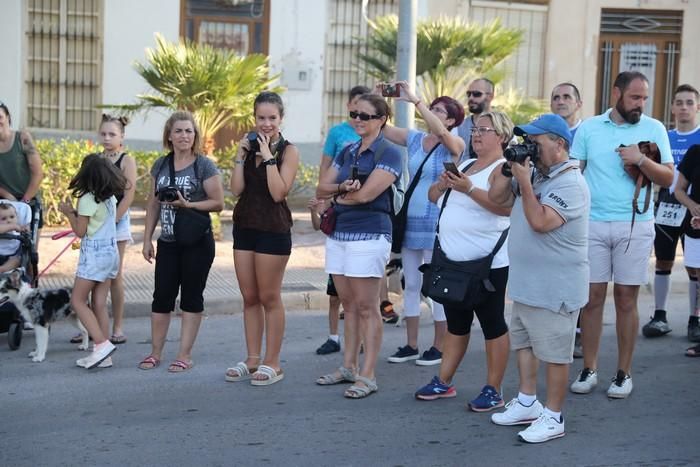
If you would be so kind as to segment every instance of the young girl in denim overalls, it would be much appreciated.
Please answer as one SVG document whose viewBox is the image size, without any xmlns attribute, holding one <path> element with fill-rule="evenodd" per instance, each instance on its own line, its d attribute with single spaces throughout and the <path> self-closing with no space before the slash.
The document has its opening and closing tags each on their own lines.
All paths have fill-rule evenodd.
<svg viewBox="0 0 700 467">
<path fill-rule="evenodd" d="M 109 319 L 106 309 L 106 301 L 110 288 L 110 281 L 118 274 L 119 260 L 116 238 L 116 193 L 123 192 L 127 182 L 122 173 L 108 160 L 97 154 L 92 154 L 85 157 L 79 171 L 71 181 L 69 187 L 73 196 L 79 198 L 77 212 L 69 201 L 60 204 L 59 208 L 67 217 L 76 236 L 81 238 L 80 256 L 71 299 L 71 305 L 95 343 L 93 352 L 87 357 L 77 360 L 76 365 L 89 369 L 96 367 L 110 367 L 112 364 L 110 356 L 116 348 L 108 339 L 109 331 Z"/>
</svg>

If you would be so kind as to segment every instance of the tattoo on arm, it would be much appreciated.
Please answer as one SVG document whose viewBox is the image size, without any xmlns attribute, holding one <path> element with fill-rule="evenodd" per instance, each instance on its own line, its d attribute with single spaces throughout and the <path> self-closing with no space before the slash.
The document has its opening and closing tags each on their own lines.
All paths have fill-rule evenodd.
<svg viewBox="0 0 700 467">
<path fill-rule="evenodd" d="M 37 150 L 35 145 L 31 137 L 28 133 L 22 131 L 21 136 L 21 141 L 24 151 L 26 154 L 37 153 Z"/>
</svg>

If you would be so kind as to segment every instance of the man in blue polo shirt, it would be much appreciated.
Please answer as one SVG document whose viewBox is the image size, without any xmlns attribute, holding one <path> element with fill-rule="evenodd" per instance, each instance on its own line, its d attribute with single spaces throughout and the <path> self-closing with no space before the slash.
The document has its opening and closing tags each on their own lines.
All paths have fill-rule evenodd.
<svg viewBox="0 0 700 467">
<path fill-rule="evenodd" d="M 639 323 L 637 302 L 640 285 L 648 283 L 647 270 L 654 239 L 653 210 L 649 209 L 636 217 L 632 225 L 635 183 L 625 171 L 624 166 L 635 166 L 654 183 L 666 188 L 673 183 L 673 160 L 666 130 L 662 123 L 643 114 L 643 109 L 648 97 L 648 80 L 641 72 L 627 71 L 619 74 L 614 82 L 612 101 L 616 105 L 604 113 L 583 122 L 577 132 L 571 153 L 573 157 L 580 160 L 591 195 L 589 234 L 589 259 L 590 265 L 589 302 L 582 311 L 581 320 L 584 367 L 570 388 L 573 393 L 590 393 L 597 384 L 597 365 L 604 307 L 608 282 L 613 280 L 618 348 L 618 370 L 607 392 L 609 398 L 625 398 L 632 392 L 631 366 Z M 651 141 L 658 145 L 662 161 L 657 164 L 640 152 L 638 143 L 642 141 Z M 639 194 L 638 207 L 640 211 L 644 208 L 645 190 L 652 190 L 650 185 Z"/>
</svg>

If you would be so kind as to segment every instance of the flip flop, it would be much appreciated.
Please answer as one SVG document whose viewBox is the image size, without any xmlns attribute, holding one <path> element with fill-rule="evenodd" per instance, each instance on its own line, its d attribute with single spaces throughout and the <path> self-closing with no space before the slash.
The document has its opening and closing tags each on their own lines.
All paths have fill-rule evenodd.
<svg viewBox="0 0 700 467">
<path fill-rule="evenodd" d="M 696 357 L 700 357 L 700 344 L 697 345 L 686 349 L 685 354 L 688 357 L 692 357 L 692 358 Z"/>
<path fill-rule="evenodd" d="M 274 368 L 266 365 L 260 365 L 253 375 L 251 381 L 251 385 L 256 386 L 264 386 L 271 385 L 283 379 L 285 374 L 280 370 L 278 373 Z M 265 376 L 265 379 L 255 379 L 255 375 L 261 375 Z"/>
<path fill-rule="evenodd" d="M 151 370 L 157 368 L 160 364 L 160 360 L 157 358 L 151 355 L 149 355 L 149 356 L 145 358 L 139 363 L 138 368 L 142 370 Z"/>
<path fill-rule="evenodd" d="M 110 338 L 110 342 L 113 344 L 117 345 L 119 344 L 123 344 L 127 342 L 127 339 L 125 335 L 112 335 Z"/>
<path fill-rule="evenodd" d="M 194 366 L 192 362 L 187 362 L 177 359 L 170 364 L 168 368 L 168 372 L 173 373 L 178 373 L 185 372 L 189 370 Z"/>
</svg>

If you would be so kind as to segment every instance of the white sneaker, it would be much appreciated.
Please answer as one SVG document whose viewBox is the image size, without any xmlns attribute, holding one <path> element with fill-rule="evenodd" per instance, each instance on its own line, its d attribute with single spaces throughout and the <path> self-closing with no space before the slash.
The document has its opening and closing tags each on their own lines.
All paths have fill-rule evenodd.
<svg viewBox="0 0 700 467">
<path fill-rule="evenodd" d="M 559 422 L 552 417 L 543 414 L 526 429 L 518 433 L 519 438 L 523 441 L 530 443 L 540 443 L 565 436 L 565 426 L 563 416 Z"/>
<path fill-rule="evenodd" d="M 571 392 L 579 394 L 587 394 L 591 392 L 595 387 L 598 383 L 597 372 L 588 368 L 584 368 L 578 375 L 575 381 L 571 384 L 570 388 Z"/>
<path fill-rule="evenodd" d="M 607 397 L 615 399 L 622 399 L 628 397 L 632 391 L 633 385 L 631 377 L 623 372 L 622 370 L 619 370 L 616 376 L 612 380 L 612 382 L 607 392 Z"/>
<path fill-rule="evenodd" d="M 97 368 L 110 368 L 114 365 L 113 364 L 111 357 L 107 357 L 107 358 L 97 365 Z M 86 363 L 88 357 L 84 357 L 84 358 L 79 359 L 76 361 L 76 365 L 83 368 L 87 368 Z"/>
<path fill-rule="evenodd" d="M 76 363 L 79 366 L 89 369 L 96 367 L 102 362 L 108 358 L 117 348 L 107 340 L 104 344 L 97 348 L 88 356 L 84 358 L 77 360 Z"/>
<path fill-rule="evenodd" d="M 539 401 L 535 400 L 531 406 L 524 406 L 516 397 L 506 404 L 504 412 L 492 414 L 491 418 L 492 422 L 498 425 L 504 425 L 508 426 L 513 425 L 518 425 L 529 424 L 538 419 L 543 411 L 543 407 Z"/>
</svg>

